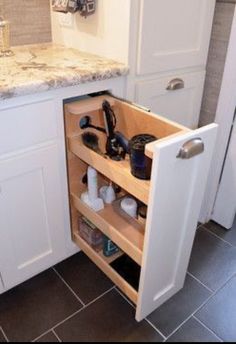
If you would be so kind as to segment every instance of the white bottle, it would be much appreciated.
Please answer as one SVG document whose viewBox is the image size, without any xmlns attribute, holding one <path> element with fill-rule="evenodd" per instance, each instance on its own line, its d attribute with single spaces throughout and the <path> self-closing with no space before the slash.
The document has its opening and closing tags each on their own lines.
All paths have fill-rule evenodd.
<svg viewBox="0 0 236 344">
<path fill-rule="evenodd" d="M 138 205 L 136 201 L 132 198 L 128 197 L 125 197 L 121 202 L 121 208 L 129 215 L 134 218 L 137 218 L 137 213 Z"/>
<path fill-rule="evenodd" d="M 99 193 L 100 198 L 102 198 L 104 202 L 104 203 L 108 204 L 112 204 L 116 199 L 116 195 L 114 189 L 112 185 L 112 183 L 110 183 L 110 186 L 104 186 L 100 188 Z"/>
<path fill-rule="evenodd" d="M 105 203 L 108 204 L 112 204 L 116 199 L 116 195 L 114 189 L 112 185 L 112 182 L 109 187 L 107 187 L 105 198 Z"/>
<path fill-rule="evenodd" d="M 98 175 L 96 170 L 91 167 L 89 167 L 87 172 L 88 180 L 88 194 L 90 202 L 94 202 L 97 198 L 98 200 Z"/>
<path fill-rule="evenodd" d="M 91 167 L 89 167 L 87 172 L 88 180 L 88 192 L 86 192 L 81 195 L 81 200 L 85 203 L 96 212 L 100 211 L 100 210 L 104 209 L 104 203 L 102 199 L 98 197 L 98 175 L 96 170 Z"/>
</svg>

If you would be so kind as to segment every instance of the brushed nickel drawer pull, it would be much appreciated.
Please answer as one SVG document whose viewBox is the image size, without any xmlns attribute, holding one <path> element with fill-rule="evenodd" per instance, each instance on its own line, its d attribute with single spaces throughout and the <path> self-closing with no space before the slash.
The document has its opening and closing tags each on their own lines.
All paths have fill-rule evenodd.
<svg viewBox="0 0 236 344">
<path fill-rule="evenodd" d="M 182 159 L 190 159 L 194 157 L 203 153 L 205 149 L 205 147 L 204 143 L 201 138 L 195 138 L 185 143 L 180 150 L 179 155 L 178 153 L 177 158 Z"/>
<path fill-rule="evenodd" d="M 177 79 L 174 79 L 169 82 L 167 87 L 166 90 L 171 91 L 179 90 L 184 88 L 185 86 L 185 84 L 183 80 L 179 78 L 175 78 Z"/>
</svg>

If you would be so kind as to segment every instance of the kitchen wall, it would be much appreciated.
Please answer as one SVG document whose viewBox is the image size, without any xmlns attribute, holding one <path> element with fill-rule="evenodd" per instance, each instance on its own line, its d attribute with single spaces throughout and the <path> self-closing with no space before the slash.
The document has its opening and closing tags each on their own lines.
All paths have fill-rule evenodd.
<svg viewBox="0 0 236 344">
<path fill-rule="evenodd" d="M 86 19 L 81 17 L 79 13 L 72 15 L 73 23 L 71 28 L 60 26 L 60 18 L 66 15 L 59 13 L 52 12 L 52 27 L 53 41 L 57 43 L 92 53 L 115 59 L 119 61 L 127 63 L 128 59 L 127 52 L 128 52 L 129 36 L 130 0 L 98 0 L 96 13 Z"/>
<path fill-rule="evenodd" d="M 202 126 L 214 122 L 219 98 L 223 76 L 229 41 L 234 13 L 235 8 L 236 0 L 217 0 L 210 47 L 208 60 L 207 67 L 207 71 L 204 94 L 203 99 L 199 125 Z"/>
<path fill-rule="evenodd" d="M 0 0 L 0 15 L 2 15 L 11 22 L 11 45 L 33 44 L 36 43 L 50 42 L 52 38 L 51 37 L 51 30 L 50 7 L 50 0 Z"/>
</svg>

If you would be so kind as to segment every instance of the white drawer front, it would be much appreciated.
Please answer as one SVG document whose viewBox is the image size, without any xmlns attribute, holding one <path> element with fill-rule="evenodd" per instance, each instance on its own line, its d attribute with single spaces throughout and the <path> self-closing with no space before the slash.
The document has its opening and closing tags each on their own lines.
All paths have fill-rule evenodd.
<svg viewBox="0 0 236 344">
<path fill-rule="evenodd" d="M 54 104 L 52 100 L 48 100 L 43 102 L 33 103 L 25 105 L 8 108 L 0 111 L 0 155 L 40 143 L 50 140 L 56 137 L 57 135 L 56 110 L 55 112 Z"/>
<path fill-rule="evenodd" d="M 201 72 L 182 74 L 175 74 L 150 81 L 138 82 L 136 86 L 136 102 L 149 108 L 151 111 L 185 126 L 194 129 L 198 127 L 199 118 L 205 77 L 205 71 Z M 184 88 L 175 90 L 167 90 L 167 87 L 171 81 L 179 78 L 184 84 Z"/>
</svg>

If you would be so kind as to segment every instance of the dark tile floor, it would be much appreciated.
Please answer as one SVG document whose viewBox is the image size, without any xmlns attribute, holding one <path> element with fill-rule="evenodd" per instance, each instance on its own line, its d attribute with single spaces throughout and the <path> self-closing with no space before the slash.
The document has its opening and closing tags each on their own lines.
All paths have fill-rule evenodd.
<svg viewBox="0 0 236 344">
<path fill-rule="evenodd" d="M 198 229 L 184 289 L 142 322 L 138 324 L 134 319 L 135 309 L 99 270 L 81 253 L 8 292 L 0 296 L 0 342 L 10 341 L 14 342 L 29 341 L 40 342 L 99 342 L 103 341 L 108 342 L 210 342 L 236 341 L 236 224 L 232 232 L 226 233 L 216 224 L 211 223 Z"/>
</svg>

